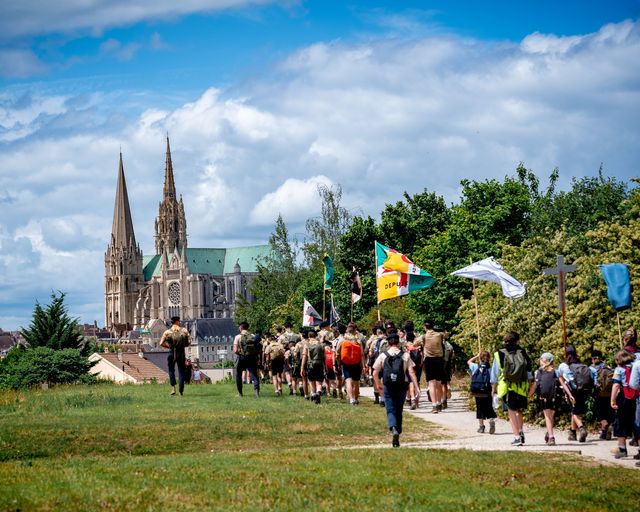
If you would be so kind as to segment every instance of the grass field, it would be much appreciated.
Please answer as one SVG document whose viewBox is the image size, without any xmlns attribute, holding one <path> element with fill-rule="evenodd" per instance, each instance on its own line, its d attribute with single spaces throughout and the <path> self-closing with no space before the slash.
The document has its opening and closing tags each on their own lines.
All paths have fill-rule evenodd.
<svg viewBox="0 0 640 512">
<path fill-rule="evenodd" d="M 630 509 L 637 498 L 637 471 L 588 465 L 566 456 L 507 452 L 499 453 L 405 449 L 367 449 L 354 446 L 390 443 L 383 410 L 369 402 L 353 408 L 330 398 L 320 407 L 296 397 L 272 397 L 272 388 L 267 386 L 261 398 L 237 397 L 231 384 L 188 387 L 184 397 L 169 397 L 167 385 L 124 386 L 102 385 L 0 394 L 0 510 L 358 510 L 577 510 Z M 426 423 L 408 416 L 402 441 L 425 440 L 442 434 Z"/>
</svg>

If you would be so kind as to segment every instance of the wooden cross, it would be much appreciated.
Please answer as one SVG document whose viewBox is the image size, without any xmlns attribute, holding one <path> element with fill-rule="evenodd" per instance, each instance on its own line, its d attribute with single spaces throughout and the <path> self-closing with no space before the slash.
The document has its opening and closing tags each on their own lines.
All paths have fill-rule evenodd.
<svg viewBox="0 0 640 512">
<path fill-rule="evenodd" d="M 562 314 L 563 337 L 564 353 L 566 359 L 566 344 L 567 340 L 565 310 L 565 274 L 567 273 L 577 271 L 577 265 L 565 265 L 563 255 L 557 255 L 557 266 L 555 267 L 544 269 L 544 275 L 557 275 L 558 289 L 558 304 Z"/>
</svg>

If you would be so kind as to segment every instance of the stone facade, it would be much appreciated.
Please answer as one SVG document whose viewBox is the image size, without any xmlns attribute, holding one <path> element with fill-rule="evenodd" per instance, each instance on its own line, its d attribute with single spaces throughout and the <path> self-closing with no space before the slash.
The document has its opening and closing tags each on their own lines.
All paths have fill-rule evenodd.
<svg viewBox="0 0 640 512">
<path fill-rule="evenodd" d="M 249 286 L 256 273 L 258 260 L 269 253 L 269 245 L 231 248 L 191 248 L 187 246 L 187 224 L 182 196 L 177 200 L 169 141 L 167 137 L 164 190 L 155 224 L 155 255 L 144 256 L 136 242 L 130 210 L 122 159 L 120 155 L 111 240 L 105 254 L 105 319 L 107 327 L 116 332 L 146 327 L 158 320 L 166 322 L 173 316 L 179 316 L 186 321 L 207 318 L 231 318 L 239 297 L 252 301 Z"/>
</svg>

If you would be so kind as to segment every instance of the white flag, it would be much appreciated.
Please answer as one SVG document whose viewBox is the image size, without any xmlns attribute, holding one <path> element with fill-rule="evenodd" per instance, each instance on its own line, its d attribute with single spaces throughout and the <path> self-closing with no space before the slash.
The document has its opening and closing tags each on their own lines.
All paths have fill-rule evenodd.
<svg viewBox="0 0 640 512">
<path fill-rule="evenodd" d="M 524 296 L 526 292 L 525 286 L 504 271 L 503 267 L 491 257 L 478 261 L 468 266 L 452 272 L 451 275 L 467 278 L 493 282 L 501 285 L 503 293 L 506 297 L 513 298 L 518 298 Z"/>
<path fill-rule="evenodd" d="M 319 324 L 322 320 L 320 316 L 310 303 L 304 298 L 303 315 L 303 319 L 302 326 L 304 327 L 315 326 Z"/>
</svg>

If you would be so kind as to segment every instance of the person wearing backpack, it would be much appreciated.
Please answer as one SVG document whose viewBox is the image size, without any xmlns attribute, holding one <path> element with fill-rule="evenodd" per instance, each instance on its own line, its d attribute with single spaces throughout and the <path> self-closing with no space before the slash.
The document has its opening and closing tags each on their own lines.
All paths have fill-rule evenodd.
<svg viewBox="0 0 640 512">
<path fill-rule="evenodd" d="M 384 333 L 382 327 L 376 327 L 372 335 L 365 346 L 365 350 L 368 358 L 367 365 L 370 378 L 373 382 L 373 366 L 375 362 L 380 354 L 380 349 L 385 341 Z M 380 396 L 376 386 L 374 386 L 374 404 L 380 404 Z"/>
<path fill-rule="evenodd" d="M 311 388 L 310 400 L 317 404 L 321 403 L 322 386 L 325 376 L 325 353 L 324 344 L 316 336 L 316 331 L 309 331 L 308 335 L 309 341 L 304 350 L 302 361 L 302 369 L 303 375 L 306 375 Z"/>
<path fill-rule="evenodd" d="M 614 418 L 614 413 L 610 405 L 610 401 L 613 384 L 613 378 L 614 370 L 604 363 L 602 351 L 597 350 L 591 350 L 591 359 L 592 363 L 590 367 L 594 380 L 595 390 L 595 405 L 596 419 L 600 422 L 601 428 L 599 440 L 607 440 L 611 439 L 610 427 L 612 426 Z"/>
<path fill-rule="evenodd" d="M 419 389 L 423 360 L 423 352 L 421 342 L 415 339 L 415 333 L 412 331 L 407 331 L 406 337 L 407 345 L 406 350 L 414 364 L 414 371 L 416 375 L 416 381 L 419 387 L 415 387 L 411 381 L 410 384 L 409 389 L 410 403 L 410 409 L 413 410 L 417 409 L 420 392 L 420 387 Z"/>
<path fill-rule="evenodd" d="M 284 370 L 285 348 L 275 337 L 270 336 L 269 341 L 265 349 L 265 355 L 271 369 L 272 381 L 273 382 L 276 396 L 282 396 L 282 375 Z"/>
<path fill-rule="evenodd" d="M 610 406 L 616 412 L 613 430 L 613 434 L 618 440 L 617 447 L 614 451 L 615 458 L 623 458 L 627 456 L 627 450 L 626 441 L 627 437 L 632 437 L 634 433 L 634 425 L 637 405 L 637 401 L 640 391 L 631 387 L 631 377 L 636 355 L 626 350 L 621 350 L 615 354 L 615 361 L 617 365 L 614 371 L 613 384 Z"/>
<path fill-rule="evenodd" d="M 448 340 L 449 333 L 446 330 L 443 334 L 443 364 L 442 397 L 442 408 L 443 410 L 448 408 L 448 400 L 451 396 L 450 385 L 453 369 L 455 357 L 455 351 L 453 345 Z"/>
<path fill-rule="evenodd" d="M 503 348 L 497 351 L 494 355 L 490 378 L 492 386 L 492 393 L 497 395 L 507 406 L 510 423 L 514 436 L 511 446 L 520 446 L 525 443 L 523 411 L 528 407 L 528 393 L 532 377 L 532 363 L 526 351 L 518 344 L 520 337 L 516 331 L 511 331 L 505 335 Z"/>
<path fill-rule="evenodd" d="M 249 326 L 247 322 L 241 322 L 239 326 L 241 332 L 234 338 L 233 349 L 233 353 L 237 355 L 236 368 L 236 385 L 239 395 L 243 397 L 243 389 L 242 374 L 244 370 L 248 370 L 254 385 L 254 392 L 256 397 L 259 397 L 260 389 L 260 383 L 257 373 L 257 366 L 258 356 L 261 349 L 259 342 L 248 331 Z"/>
<path fill-rule="evenodd" d="M 330 393 L 333 398 L 338 398 L 336 374 L 334 369 L 335 363 L 334 350 L 331 341 L 327 340 L 324 342 L 325 352 L 325 383 L 327 391 L 327 397 Z"/>
<path fill-rule="evenodd" d="M 495 423 L 496 413 L 492 406 L 491 385 L 490 381 L 491 361 L 491 355 L 488 351 L 483 351 L 466 361 L 472 376 L 471 380 L 470 391 L 471 395 L 475 398 L 476 408 L 476 417 L 479 423 L 478 433 L 485 433 L 485 420 L 489 420 L 489 434 L 495 434 Z"/>
<path fill-rule="evenodd" d="M 546 428 L 545 443 L 549 446 L 555 446 L 554 425 L 555 414 L 560 408 L 560 399 L 557 392 L 561 388 L 559 371 L 555 369 L 553 363 L 554 357 L 550 352 L 546 352 L 541 355 L 539 362 L 540 366 L 534 375 L 534 380 L 529 391 L 529 399 L 536 393 L 539 405 L 543 413 Z"/>
<path fill-rule="evenodd" d="M 434 322 L 431 320 L 425 320 L 424 324 L 425 332 L 420 338 L 424 348 L 424 360 L 423 365 L 425 377 L 428 387 L 428 393 L 433 404 L 432 413 L 439 413 L 442 409 L 442 383 L 444 379 L 444 342 L 442 333 L 438 332 L 434 330 Z"/>
<path fill-rule="evenodd" d="M 347 325 L 346 332 L 341 341 L 337 344 L 335 354 L 336 366 L 341 367 L 343 377 L 346 383 L 347 394 L 351 405 L 359 405 L 359 392 L 360 380 L 365 361 L 364 350 L 361 342 L 357 334 L 357 326 L 352 322 Z"/>
<path fill-rule="evenodd" d="M 176 395 L 176 386 L 175 367 L 178 367 L 178 383 L 180 395 L 183 395 L 185 382 L 186 364 L 185 348 L 191 344 L 189 333 L 185 328 L 180 326 L 180 319 L 177 315 L 171 318 L 172 326 L 163 333 L 159 346 L 170 349 L 167 361 L 168 363 L 168 371 L 170 379 L 171 390 L 170 395 Z"/>
<path fill-rule="evenodd" d="M 578 440 L 581 444 L 586 441 L 588 434 L 587 430 L 583 423 L 582 416 L 587 412 L 586 403 L 588 398 L 592 393 L 594 389 L 594 379 L 591 370 L 585 365 L 581 363 L 573 346 L 567 346 L 565 361 L 559 367 L 560 380 L 568 400 L 571 405 L 571 426 L 569 432 L 568 440 L 573 441 Z"/>
<path fill-rule="evenodd" d="M 399 345 L 400 340 L 398 334 L 394 333 L 387 335 L 388 349 L 379 355 L 374 364 L 374 380 L 376 388 L 384 397 L 384 401 L 387 414 L 387 423 L 392 436 L 392 447 L 400 447 L 399 437 L 402 432 L 402 421 L 403 409 L 409 382 L 417 388 L 417 382 L 414 367 L 415 366 L 408 353 L 400 350 Z M 410 378 L 407 383 L 407 374 Z"/>
</svg>

